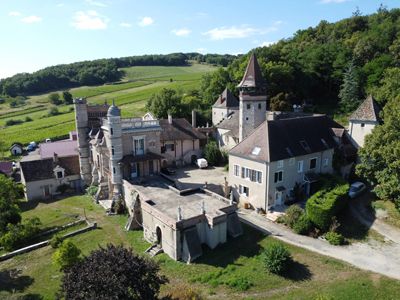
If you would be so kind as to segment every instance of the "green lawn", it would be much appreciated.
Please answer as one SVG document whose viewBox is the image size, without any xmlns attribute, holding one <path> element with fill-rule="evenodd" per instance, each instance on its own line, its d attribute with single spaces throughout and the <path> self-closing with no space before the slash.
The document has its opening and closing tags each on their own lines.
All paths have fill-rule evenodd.
<svg viewBox="0 0 400 300">
<path fill-rule="evenodd" d="M 117 105 L 122 106 L 122 117 L 137 117 L 145 114 L 145 102 L 155 93 L 166 87 L 185 91 L 190 89 L 197 88 L 201 77 L 204 73 L 212 71 L 216 68 L 208 65 L 195 64 L 185 67 L 161 67 L 153 66 L 125 68 L 126 76 L 121 82 L 101 86 L 72 88 L 70 91 L 74 97 L 86 97 L 89 103 L 100 104 L 106 101 L 110 103 L 113 99 Z M 5 149 L 11 146 L 12 143 L 17 142 L 27 144 L 32 141 L 40 142 L 48 138 L 59 138 L 67 135 L 67 133 L 75 128 L 74 119 L 74 113 L 69 111 L 72 105 L 66 106 L 61 105 L 57 108 L 64 114 L 52 117 L 46 117 L 48 110 L 51 106 L 48 100 L 49 93 L 41 95 L 29 96 L 25 106 L 14 108 L 10 108 L 7 103 L 0 105 L 0 140 L 5 141 Z M 7 127 L 4 126 L 9 119 L 25 121 L 25 117 L 30 117 L 33 121 Z M 5 154 L 9 155 L 8 150 Z"/>
<path fill-rule="evenodd" d="M 314 299 L 318 296 L 323 296 L 327 299 L 395 299 L 400 291 L 400 282 L 374 273 L 359 270 L 345 263 L 292 246 L 286 245 L 291 251 L 294 261 L 286 277 L 268 274 L 263 267 L 261 252 L 264 247 L 274 239 L 245 226 L 245 234 L 237 239 L 233 239 L 213 250 L 204 249 L 204 256 L 191 265 L 171 260 L 165 253 L 154 258 L 160 263 L 162 272 L 168 277 L 170 282 L 162 288 L 163 296 L 172 290 L 190 287 L 201 292 L 204 296 L 220 299 Z M 127 219 L 127 216 L 106 216 L 103 209 L 84 196 L 74 196 L 59 201 L 23 206 L 23 218 L 38 216 L 44 224 L 55 224 L 59 219 L 63 222 L 72 216 L 86 214 L 89 219 L 98 223 L 99 229 L 71 238 L 82 250 L 85 255 L 97 247 L 108 243 L 121 244 L 132 247 L 136 252 L 141 253 L 150 245 L 144 241 L 142 230 L 126 232 L 123 228 Z M 0 263 L 0 299 L 10 297 L 13 289 L 16 295 L 41 296 L 45 299 L 53 299 L 60 282 L 61 274 L 52 264 L 51 259 L 54 249 L 46 247 Z M 20 277 L 12 279 L 7 278 L 8 270 L 21 269 Z M 249 289 L 243 291 L 244 281 Z"/>
<path fill-rule="evenodd" d="M 399 210 L 397 210 L 393 202 L 392 201 L 376 200 L 371 203 L 372 206 L 375 211 L 380 210 L 384 211 L 386 215 L 386 216 L 382 218 L 382 220 L 391 225 L 400 228 L 400 214 Z"/>
</svg>

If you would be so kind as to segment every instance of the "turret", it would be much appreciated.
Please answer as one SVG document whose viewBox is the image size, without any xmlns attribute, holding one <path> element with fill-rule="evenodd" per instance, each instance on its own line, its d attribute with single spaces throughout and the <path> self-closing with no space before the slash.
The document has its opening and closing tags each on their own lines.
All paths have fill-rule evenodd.
<svg viewBox="0 0 400 300">
<path fill-rule="evenodd" d="M 107 140 L 108 144 L 107 145 L 110 150 L 109 157 L 110 155 L 110 166 L 111 180 L 113 195 L 120 195 L 121 191 L 122 183 L 122 177 L 121 168 L 119 164 L 120 160 L 123 158 L 122 145 L 121 115 L 120 110 L 114 103 L 109 107 L 107 114 L 108 128 Z"/>
<path fill-rule="evenodd" d="M 88 122 L 87 103 L 85 99 L 74 99 L 75 116 L 77 136 L 78 148 L 79 152 L 80 174 L 82 179 L 86 185 L 90 185 L 91 181 L 90 153 L 88 139 Z"/>
<path fill-rule="evenodd" d="M 261 70 L 256 57 L 253 52 L 250 57 L 245 73 L 242 80 L 238 86 L 240 92 L 239 95 L 239 142 L 246 138 L 252 131 L 266 120 L 266 113 L 268 106 L 266 91 L 266 83 L 262 75 Z"/>
</svg>

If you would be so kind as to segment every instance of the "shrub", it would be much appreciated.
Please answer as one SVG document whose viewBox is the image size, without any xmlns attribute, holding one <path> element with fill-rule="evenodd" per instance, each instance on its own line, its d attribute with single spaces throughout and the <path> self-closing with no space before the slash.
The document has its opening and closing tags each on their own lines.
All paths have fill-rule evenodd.
<svg viewBox="0 0 400 300">
<path fill-rule="evenodd" d="M 69 240 L 64 240 L 61 244 L 56 252 L 54 253 L 53 258 L 53 263 L 58 266 L 61 270 L 65 270 L 80 261 L 80 256 L 81 252 L 79 248 L 72 242 Z"/>
<path fill-rule="evenodd" d="M 349 184 L 343 184 L 339 185 L 332 189 L 324 189 L 319 191 L 312 196 L 307 200 L 306 207 L 306 211 L 307 215 L 313 224 L 322 230 L 326 231 L 329 227 L 332 219 L 340 210 L 344 208 L 347 203 Z"/>
<path fill-rule="evenodd" d="M 23 122 L 22 120 L 18 120 L 10 119 L 6 121 L 5 125 L 7 126 L 11 126 L 19 124 L 22 124 Z"/>
<path fill-rule="evenodd" d="M 116 213 L 119 214 L 124 214 L 126 213 L 126 209 L 125 204 L 123 199 L 119 198 L 119 199 L 113 202 L 112 205 L 111 210 Z"/>
<path fill-rule="evenodd" d="M 62 103 L 62 101 L 60 99 L 60 95 L 57 93 L 51 93 L 48 97 L 50 102 L 55 105 L 58 105 Z"/>
<path fill-rule="evenodd" d="M 263 253 L 263 258 L 265 266 L 269 272 L 276 274 L 282 274 L 286 271 L 288 267 L 291 262 L 291 254 L 285 246 L 280 243 L 272 243 L 267 245 L 267 246 Z"/>
<path fill-rule="evenodd" d="M 87 195 L 92 196 L 92 197 L 95 196 L 98 190 L 98 186 L 90 185 L 92 186 L 89 186 L 86 190 Z"/>
<path fill-rule="evenodd" d="M 284 219 L 284 223 L 291 228 L 293 228 L 294 225 L 300 217 L 304 214 L 304 210 L 297 205 L 291 205 L 287 210 L 286 208 Z"/>
<path fill-rule="evenodd" d="M 312 228 L 312 224 L 311 222 L 305 213 L 303 213 L 293 225 L 293 230 L 298 234 L 306 235 L 310 232 Z"/>
<path fill-rule="evenodd" d="M 233 277 L 235 278 L 230 278 L 224 282 L 224 284 L 236 290 L 241 291 L 245 291 L 247 290 L 253 285 L 247 278 L 243 277 Z"/>
<path fill-rule="evenodd" d="M 10 251 L 26 245 L 33 237 L 39 233 L 40 229 L 41 222 L 40 222 L 39 218 L 35 217 L 31 219 L 27 219 L 23 224 L 8 224 L 7 228 L 6 233 L 1 236 L 0 241 L 0 245 L 4 247 L 8 251 Z"/>
<path fill-rule="evenodd" d="M 50 246 L 54 249 L 59 248 L 59 247 L 62 243 L 63 239 L 60 235 L 57 234 L 53 236 L 49 242 Z"/>
<path fill-rule="evenodd" d="M 30 122 L 34 120 L 30 117 L 28 115 L 25 119 L 25 122 Z"/>
<path fill-rule="evenodd" d="M 48 116 L 55 116 L 60 114 L 57 108 L 58 107 L 51 107 L 48 112 Z"/>
<path fill-rule="evenodd" d="M 325 234 L 325 237 L 328 242 L 333 245 L 343 245 L 344 243 L 344 237 L 339 233 L 330 231 Z"/>
<path fill-rule="evenodd" d="M 216 165 L 220 162 L 221 158 L 221 153 L 216 142 L 214 141 L 210 141 L 205 147 L 204 152 L 204 156 L 206 160 L 207 160 L 209 165 Z"/>
</svg>

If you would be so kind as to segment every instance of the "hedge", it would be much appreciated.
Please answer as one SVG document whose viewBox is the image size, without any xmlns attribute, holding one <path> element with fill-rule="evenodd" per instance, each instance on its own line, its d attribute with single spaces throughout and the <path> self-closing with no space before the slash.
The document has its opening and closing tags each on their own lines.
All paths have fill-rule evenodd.
<svg viewBox="0 0 400 300">
<path fill-rule="evenodd" d="M 345 207 L 347 203 L 349 186 L 348 184 L 342 184 L 330 189 L 324 189 L 319 191 L 309 198 L 306 204 L 306 212 L 308 217 L 313 224 L 320 229 L 324 231 L 328 230 L 331 223 L 332 217 L 334 216 Z"/>
</svg>

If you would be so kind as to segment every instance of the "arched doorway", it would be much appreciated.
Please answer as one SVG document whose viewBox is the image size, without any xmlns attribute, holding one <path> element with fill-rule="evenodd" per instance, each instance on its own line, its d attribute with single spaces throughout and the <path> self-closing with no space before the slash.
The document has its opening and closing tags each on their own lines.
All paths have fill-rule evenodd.
<svg viewBox="0 0 400 300">
<path fill-rule="evenodd" d="M 162 246 L 162 233 L 160 227 L 157 227 L 156 230 L 157 244 L 161 246 Z"/>
</svg>

